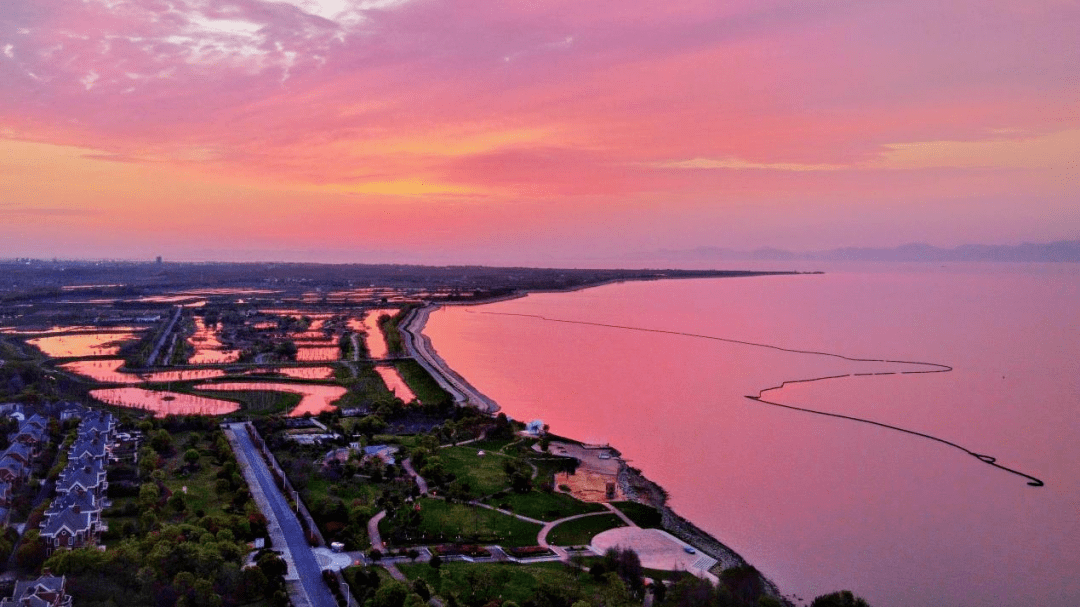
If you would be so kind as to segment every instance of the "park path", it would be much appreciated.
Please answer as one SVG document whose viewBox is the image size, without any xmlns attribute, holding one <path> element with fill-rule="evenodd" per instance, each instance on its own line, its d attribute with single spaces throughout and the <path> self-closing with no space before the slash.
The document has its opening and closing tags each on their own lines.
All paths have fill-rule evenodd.
<svg viewBox="0 0 1080 607">
<path fill-rule="evenodd" d="M 607 512 L 591 512 L 567 517 L 542 524 L 544 525 L 538 534 L 537 543 L 540 546 L 551 550 L 557 554 L 561 560 L 569 560 L 569 555 L 565 549 L 547 542 L 547 536 L 553 528 L 562 523 L 582 518 L 593 516 L 608 514 Z"/>
<path fill-rule="evenodd" d="M 386 511 L 382 510 L 371 518 L 368 522 L 367 526 L 369 538 L 373 549 L 381 552 L 385 550 L 385 545 L 381 537 L 379 530 L 379 524 L 387 515 Z M 396 566 L 393 562 L 383 561 L 380 559 L 377 563 L 384 567 L 393 579 L 407 582 L 407 578 Z"/>
<path fill-rule="evenodd" d="M 616 514 L 619 518 L 625 522 L 627 526 L 632 527 L 638 527 L 638 525 L 632 520 L 623 512 L 608 502 L 602 502 L 600 503 L 612 513 Z"/>
<path fill-rule="evenodd" d="M 415 481 L 420 491 L 421 495 L 427 496 L 429 492 L 428 484 L 425 479 L 420 476 L 412 466 L 411 458 L 407 458 L 402 461 L 402 465 L 405 470 Z"/>
<path fill-rule="evenodd" d="M 379 523 L 385 518 L 387 513 L 384 509 L 368 520 L 367 528 L 370 541 L 373 549 L 381 551 L 385 549 L 385 545 L 382 540 L 379 530 Z"/>
</svg>

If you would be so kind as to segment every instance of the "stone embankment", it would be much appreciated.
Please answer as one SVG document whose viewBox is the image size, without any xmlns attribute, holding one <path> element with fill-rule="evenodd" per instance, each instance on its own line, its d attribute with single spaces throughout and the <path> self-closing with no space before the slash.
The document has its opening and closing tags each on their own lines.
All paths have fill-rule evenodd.
<svg viewBox="0 0 1080 607">
<path fill-rule="evenodd" d="M 491 415 L 498 411 L 499 407 L 495 402 L 480 392 L 461 376 L 451 369 L 435 350 L 430 339 L 422 332 L 429 316 L 438 306 L 432 303 L 419 308 L 412 310 L 400 325 L 402 339 L 407 355 L 417 361 L 439 384 L 442 388 L 451 394 L 457 404 L 475 407 Z"/>
</svg>

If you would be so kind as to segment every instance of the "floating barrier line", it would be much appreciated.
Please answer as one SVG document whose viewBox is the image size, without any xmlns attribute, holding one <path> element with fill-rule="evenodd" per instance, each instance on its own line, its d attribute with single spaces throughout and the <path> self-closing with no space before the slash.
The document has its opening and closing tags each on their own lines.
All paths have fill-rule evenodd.
<svg viewBox="0 0 1080 607">
<path fill-rule="evenodd" d="M 665 334 L 717 341 L 798 354 L 829 357 L 852 362 L 896 364 L 924 366 L 931 369 L 870 373 L 852 373 L 786 381 L 777 386 L 763 388 L 756 396 L 748 394 L 745 398 L 763 404 L 781 408 L 868 424 L 932 440 L 959 450 L 993 467 L 1027 479 L 1029 486 L 1040 487 L 1046 484 L 1040 479 L 998 463 L 995 457 L 973 451 L 958 444 L 936 436 L 864 418 L 794 406 L 764 399 L 766 393 L 779 390 L 790 384 L 809 383 L 846 378 L 885 375 L 902 375 L 952 372 L 954 367 L 940 363 L 884 359 L 857 358 L 829 352 L 789 348 L 775 345 L 694 333 L 585 321 L 550 318 L 543 315 L 466 310 L 471 313 L 532 318 L 550 322 L 601 327 L 633 331 Z"/>
</svg>

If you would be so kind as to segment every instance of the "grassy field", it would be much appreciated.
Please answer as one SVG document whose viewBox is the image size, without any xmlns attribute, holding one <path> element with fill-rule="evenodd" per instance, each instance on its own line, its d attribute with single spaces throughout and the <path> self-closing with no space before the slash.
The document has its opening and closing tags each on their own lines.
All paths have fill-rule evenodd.
<svg viewBox="0 0 1080 607">
<path fill-rule="evenodd" d="M 176 453 L 167 459 L 162 467 L 166 474 L 164 485 L 173 493 L 183 493 L 187 512 L 193 513 L 200 510 L 209 515 L 223 514 L 232 497 L 232 491 L 222 495 L 216 491 L 217 474 L 223 467 L 216 465 L 215 458 L 211 453 L 211 444 L 209 440 L 214 434 L 207 432 L 182 432 L 172 435 Z M 201 454 L 196 467 L 187 466 L 183 459 L 184 453 L 191 447 Z M 241 485 L 246 487 L 242 480 Z"/>
<path fill-rule="evenodd" d="M 507 509 L 515 513 L 547 522 L 574 515 L 601 511 L 605 508 L 598 504 L 582 502 L 567 495 L 534 490 L 525 494 L 511 493 L 486 500 L 487 504 Z"/>
<path fill-rule="evenodd" d="M 332 481 L 313 475 L 309 481 L 305 490 L 305 500 L 312 501 L 319 499 L 338 499 L 350 503 L 357 499 L 364 504 L 373 504 L 379 493 L 379 488 L 359 477 L 344 481 Z"/>
<path fill-rule="evenodd" d="M 600 532 L 619 527 L 625 526 L 621 519 L 614 514 L 600 514 L 602 515 L 591 516 L 562 523 L 554 527 L 547 537 L 549 544 L 563 546 L 584 545 L 590 543 L 591 539 Z"/>
<path fill-rule="evenodd" d="M 453 562 L 444 564 L 437 570 L 426 564 L 403 564 L 398 567 L 410 580 L 422 578 L 434 592 L 445 599 L 455 594 L 462 604 L 485 604 L 493 600 L 514 601 L 523 605 L 544 589 L 555 589 L 578 596 L 591 596 L 601 590 L 601 585 L 588 575 L 559 563 L 544 563 L 525 565 L 509 563 L 492 563 L 476 564 Z"/>
<path fill-rule="evenodd" d="M 420 543 L 455 542 L 481 544 L 497 544 L 509 546 L 534 546 L 541 526 L 486 509 L 458 503 L 451 504 L 441 500 L 423 499 L 419 501 L 421 506 Z"/>
<path fill-rule="evenodd" d="M 634 502 L 615 502 L 612 505 L 625 514 L 636 524 L 643 528 L 659 528 L 662 524 L 662 517 L 659 510 L 651 506 Z"/>
<path fill-rule="evenodd" d="M 287 392 L 259 390 L 247 391 L 226 391 L 210 390 L 206 391 L 190 390 L 191 394 L 212 398 L 242 402 L 242 411 L 249 414 L 260 415 L 268 415 L 287 412 L 296 407 L 302 399 L 301 395 Z"/>
<path fill-rule="evenodd" d="M 212 451 L 212 442 L 217 432 L 184 431 L 172 433 L 173 451 L 168 457 L 162 457 L 159 469 L 164 472 L 162 503 L 156 516 L 160 522 L 193 523 L 199 520 L 199 514 L 216 517 L 237 513 L 231 504 L 235 494 L 232 489 L 224 492 L 218 492 L 218 474 L 224 467 L 218 465 Z M 111 508 L 104 515 L 110 527 L 112 537 L 122 535 L 127 524 L 139 526 L 139 515 L 143 509 L 138 506 L 138 497 L 119 497 L 113 496 Z M 165 503 L 165 494 L 179 494 L 183 496 L 184 507 L 182 512 Z M 188 466 L 182 458 L 189 448 L 199 452 L 200 456 L 196 466 Z M 242 479 L 238 478 L 241 487 L 247 488 Z M 147 479 L 142 479 L 142 483 L 151 482 Z"/>
<path fill-rule="evenodd" d="M 416 396 L 418 401 L 424 404 L 439 404 L 451 401 L 451 395 L 443 389 L 420 364 L 412 360 L 395 361 L 394 366 L 410 389 Z"/>
<path fill-rule="evenodd" d="M 467 493 L 471 499 L 495 493 L 509 488 L 509 482 L 503 468 L 506 458 L 494 455 L 477 456 L 478 448 L 472 445 L 445 448 L 439 450 L 437 455 L 443 462 L 446 472 L 454 474 L 456 478 L 467 482 L 469 486 Z"/>
</svg>

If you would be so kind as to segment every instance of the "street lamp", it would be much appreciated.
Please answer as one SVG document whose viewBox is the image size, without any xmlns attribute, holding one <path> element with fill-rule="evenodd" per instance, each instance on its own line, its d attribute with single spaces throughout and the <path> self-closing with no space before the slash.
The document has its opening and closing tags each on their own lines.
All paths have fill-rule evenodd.
<svg viewBox="0 0 1080 607">
<path fill-rule="evenodd" d="M 296 512 L 298 515 L 299 511 L 299 505 L 298 492 L 295 490 L 293 491 L 294 495 L 294 501 L 296 505 Z"/>
<path fill-rule="evenodd" d="M 347 582 L 343 581 L 342 583 L 345 587 L 345 593 L 347 601 L 347 607 L 351 607 L 351 594 L 349 588 L 349 586 Z"/>
</svg>

